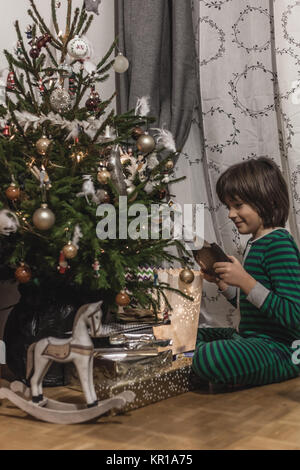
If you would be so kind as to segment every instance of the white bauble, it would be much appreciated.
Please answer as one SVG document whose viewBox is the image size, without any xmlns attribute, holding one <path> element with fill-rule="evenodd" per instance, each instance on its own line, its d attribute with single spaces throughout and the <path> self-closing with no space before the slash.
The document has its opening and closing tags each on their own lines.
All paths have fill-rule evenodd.
<svg viewBox="0 0 300 470">
<path fill-rule="evenodd" d="M 0 210 L 0 235 L 8 236 L 12 233 L 18 232 L 17 231 L 19 227 L 19 221 L 16 215 L 12 212 L 6 209 L 2 209 L 4 210 Z"/>
<path fill-rule="evenodd" d="M 127 58 L 121 53 L 119 53 L 115 60 L 113 67 L 116 73 L 123 73 L 127 71 L 129 67 L 129 62 Z"/>
<path fill-rule="evenodd" d="M 88 44 L 84 39 L 79 37 L 80 36 L 75 36 L 68 44 L 67 49 L 70 56 L 76 59 L 81 59 L 85 58 L 88 54 L 89 50 Z"/>
</svg>

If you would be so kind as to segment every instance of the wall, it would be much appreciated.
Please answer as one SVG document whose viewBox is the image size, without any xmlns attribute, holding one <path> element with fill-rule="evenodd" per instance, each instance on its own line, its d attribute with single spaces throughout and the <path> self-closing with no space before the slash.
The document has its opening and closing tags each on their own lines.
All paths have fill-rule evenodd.
<svg viewBox="0 0 300 470">
<path fill-rule="evenodd" d="M 100 60 L 105 54 L 111 45 L 114 39 L 114 0 L 102 0 L 99 10 L 99 16 L 95 15 L 94 21 L 87 35 L 88 39 L 93 43 L 95 54 L 95 61 Z M 0 20 L 1 38 L 1 50 L 6 49 L 13 51 L 16 41 L 16 34 L 14 26 L 14 22 L 18 19 L 20 23 L 21 31 L 25 32 L 26 28 L 31 22 L 27 14 L 27 11 L 30 4 L 28 0 L 11 0 L 5 3 L 5 13 Z M 17 295 L 16 284 L 0 283 L 0 310 L 4 307 L 10 305 L 16 301 L 18 297 Z M 115 80 L 114 73 L 112 73 L 110 79 L 97 87 L 101 98 L 106 99 L 113 94 L 115 87 Z M 51 17 L 51 4 L 50 0 L 36 0 L 36 4 L 39 12 L 49 26 Z M 64 19 L 66 16 L 66 0 L 61 0 L 61 7 L 57 10 L 59 22 L 62 30 L 64 29 Z M 8 311 L 0 312 L 0 340 L 7 316 Z M 6 59 L 2 51 L 0 54 L 0 71 L 6 67 Z M 79 0 L 73 0 L 74 7 L 81 6 L 83 1 Z"/>
</svg>

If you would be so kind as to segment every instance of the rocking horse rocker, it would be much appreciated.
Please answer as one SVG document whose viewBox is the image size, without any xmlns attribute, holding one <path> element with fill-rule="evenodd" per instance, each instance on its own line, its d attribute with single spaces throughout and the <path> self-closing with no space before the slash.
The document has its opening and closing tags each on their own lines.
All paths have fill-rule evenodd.
<svg viewBox="0 0 300 470">
<path fill-rule="evenodd" d="M 30 414 L 44 421 L 63 424 L 68 424 L 84 422 L 98 417 L 113 408 L 120 408 L 135 399 L 135 394 L 129 390 L 109 399 L 98 403 L 93 381 L 93 368 L 94 346 L 89 334 L 95 337 L 101 329 L 102 320 L 101 302 L 82 306 L 76 314 L 73 326 L 72 337 L 66 340 L 49 337 L 32 344 L 29 348 L 27 354 L 27 378 L 30 382 L 30 391 L 20 382 L 7 383 L 0 390 L 0 398 L 7 398 L 19 407 Z M 62 363 L 73 362 L 78 372 L 82 388 L 86 399 L 87 407 L 63 403 L 44 398 L 42 386 L 43 379 L 53 361 Z M 26 400 L 30 397 L 31 390 L 31 401 Z"/>
</svg>

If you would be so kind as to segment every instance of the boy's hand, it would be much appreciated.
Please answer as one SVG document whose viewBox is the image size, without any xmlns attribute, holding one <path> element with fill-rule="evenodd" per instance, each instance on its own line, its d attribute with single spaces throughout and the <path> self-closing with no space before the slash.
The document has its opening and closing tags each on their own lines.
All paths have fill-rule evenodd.
<svg viewBox="0 0 300 470">
<path fill-rule="evenodd" d="M 210 275 L 205 273 L 206 267 L 204 263 L 200 261 L 200 263 L 201 269 L 204 275 L 204 279 L 209 282 L 217 284 L 220 290 L 224 291 L 225 290 L 228 288 L 228 284 L 227 284 L 219 278 L 220 277 Z"/>
<path fill-rule="evenodd" d="M 236 258 L 232 256 L 228 256 L 232 261 L 232 263 L 224 262 L 215 263 L 213 266 L 217 275 L 218 275 L 221 280 L 230 285 L 234 286 L 239 287 L 247 294 L 249 293 L 256 283 L 255 279 L 247 273 L 241 264 Z"/>
</svg>

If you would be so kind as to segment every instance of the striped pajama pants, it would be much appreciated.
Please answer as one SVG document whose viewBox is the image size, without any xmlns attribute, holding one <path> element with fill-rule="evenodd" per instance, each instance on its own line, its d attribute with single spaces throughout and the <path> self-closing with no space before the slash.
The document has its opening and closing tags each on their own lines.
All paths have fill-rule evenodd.
<svg viewBox="0 0 300 470">
<path fill-rule="evenodd" d="M 257 337 L 243 337 L 235 330 L 231 328 L 199 328 L 198 333 L 197 342 L 192 367 L 195 374 L 204 382 L 209 382 L 217 384 L 263 385 L 287 380 L 298 376 L 300 371 L 299 366 L 292 364 L 292 349 L 285 345 L 268 338 L 256 336 Z"/>
</svg>

